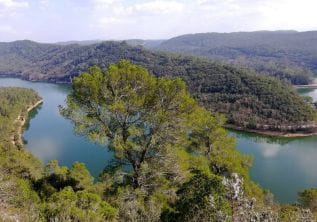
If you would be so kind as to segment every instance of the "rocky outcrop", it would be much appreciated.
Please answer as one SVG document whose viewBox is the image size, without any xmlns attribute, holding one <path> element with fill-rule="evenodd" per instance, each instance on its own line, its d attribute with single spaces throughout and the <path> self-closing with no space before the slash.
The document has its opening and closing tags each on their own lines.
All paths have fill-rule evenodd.
<svg viewBox="0 0 317 222">
<path fill-rule="evenodd" d="M 313 215 L 309 209 L 299 209 L 299 211 L 297 215 L 297 218 L 295 218 L 294 222 L 314 222 L 316 221 L 313 216 Z"/>
<path fill-rule="evenodd" d="M 2 174 L 4 173 L 0 170 L 0 221 L 9 222 L 19 222 L 20 220 L 18 215 L 10 210 L 12 208 L 13 208 L 10 203 L 14 198 L 14 194 L 11 192 L 9 192 L 11 188 L 15 185 L 9 180 L 5 180 L 3 175 L 2 177 L 1 173 Z"/>
<path fill-rule="evenodd" d="M 282 219 L 279 211 L 280 207 L 276 205 L 274 206 L 257 206 L 255 198 L 250 199 L 244 194 L 243 189 L 243 179 L 234 173 L 228 177 L 224 177 L 223 183 L 228 189 L 228 193 L 227 197 L 230 201 L 232 205 L 232 212 L 233 214 L 231 218 L 233 222 L 278 222 L 282 221 L 303 222 L 315 222 L 313 215 L 309 209 L 304 209 L 297 207 L 295 212 L 291 219 L 292 220 L 284 220 Z"/>
</svg>

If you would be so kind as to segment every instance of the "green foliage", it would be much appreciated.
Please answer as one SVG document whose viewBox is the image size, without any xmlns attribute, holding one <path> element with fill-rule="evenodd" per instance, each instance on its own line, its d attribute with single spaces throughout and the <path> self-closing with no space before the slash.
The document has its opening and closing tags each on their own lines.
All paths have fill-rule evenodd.
<svg viewBox="0 0 317 222">
<path fill-rule="evenodd" d="M 278 221 L 285 222 L 293 222 L 312 221 L 316 221 L 316 212 L 314 212 L 312 213 L 309 209 L 305 209 L 301 206 L 295 205 L 283 205 L 279 206 L 279 211 L 278 209 L 279 216 Z"/>
<path fill-rule="evenodd" d="M 162 209 L 166 203 L 166 198 L 161 196 L 164 196 L 164 194 L 159 194 L 164 190 L 157 191 L 155 194 L 149 195 L 145 193 L 139 189 L 134 189 L 130 187 L 121 187 L 113 198 L 114 198 L 113 202 L 119 210 L 119 221 L 126 221 L 137 222 L 141 221 L 148 222 L 155 222 L 160 221 L 160 217 Z M 170 190 L 165 189 L 164 192 L 170 192 Z"/>
<path fill-rule="evenodd" d="M 71 187 L 66 187 L 60 191 L 55 193 L 51 196 L 50 196 L 45 204 L 45 213 L 47 220 L 68 221 L 113 221 L 116 217 L 117 211 L 106 202 L 101 200 L 101 199 L 98 195 L 84 191 L 74 192 Z"/>
<path fill-rule="evenodd" d="M 160 50 L 184 53 L 199 56 L 223 60 L 244 67 L 252 68 L 261 74 L 273 76 L 292 83 L 293 84 L 304 85 L 310 83 L 313 76 L 312 72 L 317 73 L 316 55 L 317 57 L 316 38 L 316 32 L 269 32 L 248 32 L 226 33 L 205 33 L 179 36 L 165 41 L 155 48 Z"/>
<path fill-rule="evenodd" d="M 76 181 L 75 189 L 78 190 L 89 188 L 93 183 L 93 178 L 83 163 L 75 162 L 72 167 L 69 173 L 69 178 L 75 181 Z"/>
<path fill-rule="evenodd" d="M 248 173 L 248 170 L 251 165 L 251 160 L 247 157 L 242 155 L 236 150 L 235 145 L 235 140 L 227 135 L 227 131 L 223 127 L 225 120 L 223 116 L 214 116 L 208 111 L 202 108 L 197 108 L 189 117 L 190 126 L 188 126 L 190 130 L 190 134 L 189 136 L 190 142 L 188 148 L 196 153 L 199 152 L 204 155 L 209 159 L 213 172 L 217 174 L 222 175 L 235 172 L 247 177 Z"/>
<path fill-rule="evenodd" d="M 64 166 L 59 166 L 57 160 L 53 160 L 48 163 L 45 168 L 45 175 L 40 179 L 35 182 L 35 189 L 38 191 L 42 198 L 46 199 L 56 192 L 61 190 L 68 186 L 72 187 L 72 189 L 76 191 L 85 190 L 89 190 L 93 185 L 93 178 L 83 163 L 75 162 L 70 169 Z"/>
<path fill-rule="evenodd" d="M 33 190 L 31 182 L 28 180 L 19 178 L 2 171 L 0 178 L 0 195 L 1 199 L 0 216 L 3 212 L 4 214 L 3 209 L 7 209 L 7 211 L 11 211 L 16 212 L 20 215 L 23 215 L 23 218 L 25 218 L 25 221 L 34 221 L 39 218 L 40 210 L 40 206 L 41 204 L 40 199 L 36 192 Z M 1 215 L 0 218 L 1 221 Z"/>
<path fill-rule="evenodd" d="M 29 89 L 15 88 L 0 88 L 0 101 L 2 104 L 0 108 L 0 193 L 1 201 L 0 214 L 12 212 L 13 214 L 18 215 L 18 219 L 22 221 L 41 221 L 45 220 L 50 221 L 54 220 L 65 221 L 114 221 L 118 211 L 100 198 L 102 196 L 93 192 L 98 189 L 94 187 L 93 179 L 84 164 L 75 162 L 71 168 L 63 167 L 59 166 L 57 161 L 52 161 L 48 163 L 44 170 L 40 161 L 30 153 L 14 144 L 13 138 L 16 133 L 17 125 L 14 124 L 17 117 L 20 115 L 26 118 L 26 109 L 40 99 L 36 92 Z"/>
<path fill-rule="evenodd" d="M 9 211 L 18 212 L 25 221 L 34 221 L 37 219 L 40 212 L 40 199 L 37 194 L 33 189 L 32 184 L 32 180 L 36 180 L 42 176 L 43 169 L 40 161 L 27 151 L 16 145 L 15 141 L 20 138 L 17 131 L 18 124 L 16 120 L 19 115 L 26 117 L 26 109 L 31 105 L 37 102 L 40 98 L 36 92 L 30 89 L 7 87 L 1 87 L 0 90 L 0 172 L 0 197 L 1 201 L 0 214 L 3 207 Z"/>
<path fill-rule="evenodd" d="M 62 114 L 73 121 L 77 133 L 84 135 L 93 141 L 105 144 L 114 154 L 113 162 L 107 168 L 96 184 L 84 164 L 76 162 L 70 168 L 59 165 L 57 161 L 50 161 L 43 170 L 40 162 L 28 152 L 15 146 L 5 135 L 9 136 L 15 133 L 14 121 L 18 115 L 25 111 L 27 106 L 40 98 L 33 91 L 16 88 L 0 88 L 0 98 L 5 106 L 1 107 L 0 125 L 2 134 L 0 139 L 0 188 L 1 204 L 5 206 L 5 210 L 21 214 L 20 221 L 142 221 L 146 222 L 169 221 L 231 221 L 235 202 L 227 194 L 233 191 L 223 183 L 224 177 L 229 177 L 234 173 L 238 173 L 243 182 L 244 198 L 256 197 L 258 204 L 266 204 L 265 193 L 249 179 L 248 170 L 251 160 L 235 149 L 234 141 L 223 128 L 226 119 L 221 115 L 216 115 L 199 106 L 189 94 L 184 81 L 177 79 L 155 78 L 146 69 L 124 60 L 112 66 L 105 72 L 94 66 L 87 72 L 74 79 L 73 90 L 67 100 L 67 106 L 61 109 Z M 301 204 L 314 209 L 315 190 L 301 192 L 300 199 Z M 281 210 L 280 218 L 300 218 L 301 208 L 296 211 L 285 209 Z"/>
<path fill-rule="evenodd" d="M 298 209 L 296 206 L 287 205 L 283 205 L 279 211 L 280 211 L 279 216 L 279 220 L 282 222 L 292 222 L 296 220 L 298 212 L 297 213 Z"/>
<path fill-rule="evenodd" d="M 5 143 L 8 144 L 4 147 L 6 148 L 0 146 L 0 169 L 4 169 L 5 171 L 9 173 L 17 176 L 20 177 L 32 179 L 37 179 L 41 177 L 43 171 L 41 161 L 33 156 L 29 151 L 25 150 L 18 150 L 12 145 L 14 144 Z"/>
<path fill-rule="evenodd" d="M 3 148 L 7 147 L 11 145 L 13 140 L 17 133 L 16 130 L 17 127 L 15 121 L 19 115 L 24 116 L 26 111 L 27 107 L 35 103 L 40 100 L 39 96 L 34 90 L 15 87 L 0 87 L 0 105 L 1 103 L 0 110 L 0 144 Z"/>
<path fill-rule="evenodd" d="M 229 221 L 226 215 L 230 215 L 230 205 L 226 197 L 226 189 L 222 183 L 222 178 L 215 176 L 210 176 L 210 177 L 199 172 L 195 172 L 197 173 L 187 182 L 183 184 L 177 192 L 178 200 L 171 207 L 167 212 L 163 212 L 162 219 L 164 221 L 174 222 L 181 221 L 185 222 L 188 221 L 194 222 L 195 221 L 199 222 L 210 221 Z"/>
<path fill-rule="evenodd" d="M 298 197 L 298 201 L 304 208 L 308 208 L 314 212 L 316 212 L 317 210 L 317 188 L 309 188 L 311 189 L 307 189 L 301 192 L 299 192 Z"/>
<path fill-rule="evenodd" d="M 209 192 L 217 193 L 220 183 L 220 177 L 234 173 L 239 173 L 246 181 L 245 189 L 250 190 L 249 194 L 254 194 L 255 186 L 249 181 L 248 170 L 250 163 L 250 159 L 240 154 L 235 148 L 233 139 L 229 137 L 223 127 L 225 117 L 213 114 L 201 107 L 189 95 L 184 82 L 179 79 L 172 80 L 161 78 L 157 78 L 149 74 L 146 69 L 123 60 L 117 64 L 111 65 L 105 73 L 99 67 L 94 67 L 73 80 L 73 92 L 67 97 L 67 106 L 60 109 L 61 113 L 73 122 L 76 132 L 87 137 L 93 141 L 105 144 L 114 154 L 113 163 L 106 168 L 101 180 L 107 183 L 105 194 L 110 203 L 119 209 L 119 217 L 127 221 L 158 221 L 162 210 L 170 208 L 170 204 L 177 200 L 178 196 L 177 192 L 184 183 L 199 183 L 190 178 L 196 178 L 193 172 L 198 170 L 204 173 L 201 180 L 207 180 L 203 189 L 212 184 L 215 186 Z"/>
<path fill-rule="evenodd" d="M 32 80 L 42 80 L 56 82 L 71 82 L 73 78 L 94 65 L 99 66 L 102 70 L 106 70 L 110 64 L 118 62 L 122 59 L 126 59 L 137 65 L 145 67 L 153 74 L 159 77 L 181 77 L 187 84 L 189 90 L 207 109 L 225 114 L 230 123 L 245 127 L 257 127 L 268 125 L 276 130 L 279 125 L 290 125 L 294 126 L 314 120 L 316 111 L 308 104 L 289 86 L 265 75 L 257 75 L 253 70 L 236 68 L 232 65 L 226 65 L 208 60 L 185 56 L 174 55 L 146 50 L 141 47 L 132 47 L 123 42 L 105 42 L 97 44 L 84 46 L 76 45 L 68 45 L 40 44 L 28 41 L 16 41 L 18 42 L 0 44 L 0 75 L 10 75 L 14 74 Z M 283 79 L 294 79 L 294 82 L 303 83 L 301 79 L 308 81 L 304 75 L 298 73 L 308 73 L 304 71 L 294 71 L 294 75 L 286 69 L 291 69 L 286 65 L 275 65 L 279 68 L 274 68 L 273 75 L 278 75 Z M 263 72 L 268 73 L 272 72 L 270 67 L 274 65 L 268 64 Z M 242 43 L 250 43 L 244 39 Z M 265 47 L 258 50 L 267 50 Z M 215 43 L 208 40 L 206 46 L 210 42 Z M 265 68 L 259 68 L 260 71 Z"/>
<path fill-rule="evenodd" d="M 45 175 L 34 183 L 34 188 L 39 194 L 42 200 L 42 209 L 43 215 L 48 221 L 52 220 L 65 221 L 114 221 L 117 215 L 117 210 L 111 206 L 101 198 L 102 196 L 95 192 L 93 181 L 93 179 L 89 172 L 86 168 L 84 164 L 76 162 L 73 165 L 70 169 L 63 166 L 59 166 L 58 162 L 55 160 L 49 162 L 45 168 Z"/>
<path fill-rule="evenodd" d="M 173 147 L 180 143 L 184 134 L 183 128 L 187 115 L 191 113 L 196 104 L 186 90 L 185 84 L 181 79 L 171 80 L 151 76 L 146 69 L 132 64 L 126 61 L 122 61 L 116 65 L 111 65 L 106 73 L 95 67 L 74 79 L 73 92 L 67 99 L 67 107 L 61 110 L 63 114 L 74 122 L 77 132 L 97 142 L 107 141 L 108 148 L 114 152 L 116 164 L 125 167 L 130 166 L 133 172 L 125 174 L 126 180 L 131 182 L 135 188 L 145 188 L 150 191 L 156 187 L 167 182 L 167 177 L 159 171 L 169 169 L 165 166 L 168 162 L 161 159 L 173 158 Z M 173 172 L 169 172 L 169 180 L 172 181 Z M 148 175 L 156 175 L 152 180 Z"/>
</svg>

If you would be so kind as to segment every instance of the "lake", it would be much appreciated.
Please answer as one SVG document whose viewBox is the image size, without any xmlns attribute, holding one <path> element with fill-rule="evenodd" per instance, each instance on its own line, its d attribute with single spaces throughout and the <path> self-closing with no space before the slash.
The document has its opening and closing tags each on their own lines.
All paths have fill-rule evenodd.
<svg viewBox="0 0 317 222">
<path fill-rule="evenodd" d="M 31 88 L 35 89 L 44 99 L 44 103 L 30 114 L 31 118 L 23 136 L 27 143 L 25 147 L 45 163 L 50 160 L 57 159 L 61 165 L 71 166 L 74 161 L 84 162 L 92 174 L 97 177 L 111 158 L 111 153 L 107 151 L 105 147 L 91 143 L 84 138 L 74 134 L 72 124 L 59 115 L 58 105 L 63 105 L 66 97 L 70 91 L 70 87 L 66 85 L 60 85 L 45 83 L 23 81 L 19 79 L 5 78 L 0 78 L 0 86 L 17 86 Z M 274 195 L 277 201 L 284 203 L 294 202 L 297 197 L 297 192 L 310 187 L 317 187 L 317 175 L 315 170 L 317 169 L 317 137 L 299 138 L 289 138 L 281 139 L 230 130 L 229 134 L 237 139 L 237 148 L 244 154 L 252 155 L 254 159 L 253 165 L 251 169 L 251 178 L 263 187 L 270 190 Z M 314 97 L 315 102 L 317 99 L 317 90 L 305 90 L 300 93 Z"/>
<path fill-rule="evenodd" d="M 30 113 L 31 118 L 27 127 L 23 135 L 24 139 L 27 143 L 26 146 L 33 154 L 41 159 L 45 163 L 50 160 L 57 159 L 61 165 L 71 166 L 73 162 L 77 161 L 85 163 L 92 175 L 97 176 L 103 169 L 105 165 L 111 158 L 111 154 L 103 147 L 91 143 L 84 138 L 74 134 L 72 125 L 69 121 L 64 119 L 59 113 L 58 106 L 65 104 L 65 98 L 70 91 L 70 87 L 66 85 L 61 85 L 45 83 L 23 81 L 19 79 L 5 78 L 0 78 L 0 86 L 15 86 L 31 88 L 37 91 L 44 100 L 44 103 L 39 107 Z"/>
</svg>

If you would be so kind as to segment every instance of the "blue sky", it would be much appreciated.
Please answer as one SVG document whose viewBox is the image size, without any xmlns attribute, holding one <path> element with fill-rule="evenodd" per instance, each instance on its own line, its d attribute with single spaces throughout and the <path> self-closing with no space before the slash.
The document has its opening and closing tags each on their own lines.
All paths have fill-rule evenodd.
<svg viewBox="0 0 317 222">
<path fill-rule="evenodd" d="M 194 0 L 67 0 L 0 0 L 0 41 L 11 41 L 21 39 L 29 39 L 44 42 L 52 42 L 72 40 L 106 39 L 128 39 L 132 38 L 153 39 L 164 39 L 183 34 L 203 32 L 222 32 L 268 30 L 295 29 L 300 31 L 317 30 L 317 14 L 315 10 L 317 6 L 317 0 Z"/>
</svg>

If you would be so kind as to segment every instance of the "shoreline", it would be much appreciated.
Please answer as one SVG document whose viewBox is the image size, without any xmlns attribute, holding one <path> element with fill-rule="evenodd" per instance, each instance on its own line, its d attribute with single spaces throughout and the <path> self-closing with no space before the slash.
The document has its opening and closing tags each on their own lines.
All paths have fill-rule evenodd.
<svg viewBox="0 0 317 222">
<path fill-rule="evenodd" d="M 308 133 L 294 132 L 296 133 L 278 131 L 266 130 L 253 129 L 249 129 L 242 127 L 229 124 L 225 124 L 224 127 L 224 128 L 229 129 L 240 131 L 242 132 L 255 133 L 259 135 L 274 137 L 287 138 L 301 138 L 306 137 L 317 136 L 317 132 L 312 133 Z"/>
<path fill-rule="evenodd" d="M 297 89 L 317 89 L 317 84 L 312 84 L 308 85 L 294 85 L 294 88 Z"/>
<path fill-rule="evenodd" d="M 40 99 L 34 104 L 28 106 L 26 112 L 22 113 L 20 113 L 16 119 L 15 118 L 14 124 L 18 124 L 16 134 L 13 135 L 12 142 L 15 146 L 19 147 L 24 145 L 22 137 L 23 133 L 23 128 L 25 124 L 28 119 L 28 116 L 29 112 L 30 112 L 41 104 L 42 104 L 44 100 L 42 99 Z M 19 136 L 18 137 L 16 140 L 15 135 Z"/>
<path fill-rule="evenodd" d="M 0 74 L 0 80 L 1 78 L 6 79 L 4 78 L 11 79 L 17 79 L 29 82 L 38 83 L 57 84 L 55 85 L 69 85 L 67 86 L 71 85 L 71 82 L 65 81 L 53 81 L 45 79 L 42 80 L 38 79 L 29 79 L 22 76 L 16 75 L 8 75 Z"/>
<path fill-rule="evenodd" d="M 317 136 L 317 132 L 310 133 L 298 132 L 293 133 L 289 132 L 277 131 L 270 130 L 250 129 L 243 127 L 230 124 L 225 124 L 224 127 L 226 129 L 231 129 L 243 132 L 254 133 L 260 135 L 273 137 L 288 138 L 301 138 L 306 137 Z M 69 85 L 72 83 L 68 82 L 63 82 L 43 80 L 32 80 L 25 78 L 20 77 L 22 76 L 16 75 L 13 76 L 0 74 L 0 78 L 12 78 L 21 79 L 25 81 L 32 82 L 39 82 L 52 84 L 63 85 Z M 19 125 L 19 133 L 18 131 L 19 139 L 19 143 L 23 145 L 22 136 L 23 127 L 26 121 L 27 120 L 23 120 L 21 128 Z M 298 89 L 303 88 L 309 88 L 309 86 L 317 86 L 317 82 L 316 84 L 304 85 L 293 85 L 294 87 Z M 31 111 L 31 110 L 35 108 L 43 102 L 43 99 L 39 101 L 27 110 L 27 113 Z M 15 145 L 15 141 L 13 137 L 12 141 Z M 20 116 L 15 120 L 17 121 Z"/>
</svg>

